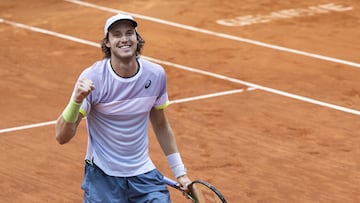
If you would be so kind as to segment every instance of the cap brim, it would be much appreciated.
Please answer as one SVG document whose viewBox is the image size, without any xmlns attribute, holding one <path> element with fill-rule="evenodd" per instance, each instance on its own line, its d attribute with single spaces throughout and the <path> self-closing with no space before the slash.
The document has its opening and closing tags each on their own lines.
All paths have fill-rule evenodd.
<svg viewBox="0 0 360 203">
<path fill-rule="evenodd" d="M 137 27 L 137 23 L 133 18 L 132 16 L 128 15 L 121 14 L 117 14 L 117 15 L 111 17 L 107 19 L 106 24 L 105 22 L 104 32 L 105 36 L 109 30 L 110 27 L 115 23 L 119 21 L 125 21 L 123 20 L 130 21 L 134 27 L 135 28 Z"/>
</svg>

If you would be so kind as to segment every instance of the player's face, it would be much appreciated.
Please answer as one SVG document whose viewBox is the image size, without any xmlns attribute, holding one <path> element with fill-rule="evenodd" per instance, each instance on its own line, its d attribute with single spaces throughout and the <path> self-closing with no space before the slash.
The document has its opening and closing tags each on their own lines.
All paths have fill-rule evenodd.
<svg viewBox="0 0 360 203">
<path fill-rule="evenodd" d="M 127 21 L 119 21 L 112 25 L 109 30 L 109 40 L 106 44 L 106 46 L 110 48 L 112 56 L 114 56 L 120 58 L 130 58 L 136 56 L 137 44 L 138 44 L 136 32 L 131 22 Z"/>
</svg>

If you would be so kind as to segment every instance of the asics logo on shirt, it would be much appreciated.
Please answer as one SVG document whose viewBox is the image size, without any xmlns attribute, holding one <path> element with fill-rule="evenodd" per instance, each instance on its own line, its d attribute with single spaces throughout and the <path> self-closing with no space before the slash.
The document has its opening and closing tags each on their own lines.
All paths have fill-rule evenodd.
<svg viewBox="0 0 360 203">
<path fill-rule="evenodd" d="M 145 89 L 149 88 L 151 84 L 151 80 L 147 80 L 145 84 Z"/>
</svg>

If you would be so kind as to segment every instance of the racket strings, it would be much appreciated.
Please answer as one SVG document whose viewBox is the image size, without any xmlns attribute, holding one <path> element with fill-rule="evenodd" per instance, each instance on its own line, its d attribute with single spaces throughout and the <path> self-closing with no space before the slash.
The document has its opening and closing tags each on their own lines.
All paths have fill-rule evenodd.
<svg viewBox="0 0 360 203">
<path fill-rule="evenodd" d="M 222 195 L 216 188 L 209 184 L 205 182 L 199 181 L 197 181 L 192 183 L 190 188 L 191 194 L 194 198 L 196 203 L 226 203 L 226 201 L 224 197 Z"/>
</svg>

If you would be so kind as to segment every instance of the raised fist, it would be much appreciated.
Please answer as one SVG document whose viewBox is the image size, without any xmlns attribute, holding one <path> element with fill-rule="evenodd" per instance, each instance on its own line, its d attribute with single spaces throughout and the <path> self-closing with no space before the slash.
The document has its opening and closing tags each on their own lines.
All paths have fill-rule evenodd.
<svg viewBox="0 0 360 203">
<path fill-rule="evenodd" d="M 89 95 L 91 91 L 95 89 L 95 87 L 92 81 L 88 79 L 84 78 L 80 79 L 79 79 L 76 84 L 75 87 L 72 98 L 73 98 L 74 101 L 78 103 L 82 103 L 83 100 Z"/>
</svg>

